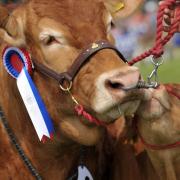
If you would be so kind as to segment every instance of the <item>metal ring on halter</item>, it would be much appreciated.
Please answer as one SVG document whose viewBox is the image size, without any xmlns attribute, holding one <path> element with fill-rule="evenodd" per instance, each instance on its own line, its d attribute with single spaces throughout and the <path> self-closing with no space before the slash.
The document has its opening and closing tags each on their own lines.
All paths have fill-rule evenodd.
<svg viewBox="0 0 180 180">
<path fill-rule="evenodd" d="M 156 58 L 152 57 L 151 60 L 152 63 L 156 66 L 161 66 L 164 62 L 164 57 L 162 56 L 158 58 Z M 158 60 L 160 61 L 157 61 Z"/>
<path fill-rule="evenodd" d="M 60 84 L 59 86 L 61 89 L 62 90 L 65 92 L 69 92 L 71 90 L 72 86 L 72 81 L 70 81 L 69 84 L 70 85 L 66 88 L 65 88 Z"/>
</svg>

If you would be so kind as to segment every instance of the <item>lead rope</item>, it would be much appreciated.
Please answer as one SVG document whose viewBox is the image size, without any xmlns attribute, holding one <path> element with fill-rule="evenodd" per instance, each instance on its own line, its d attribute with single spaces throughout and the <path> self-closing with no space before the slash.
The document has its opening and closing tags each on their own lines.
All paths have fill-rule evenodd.
<svg viewBox="0 0 180 180">
<path fill-rule="evenodd" d="M 158 59 L 156 58 L 160 58 L 163 54 L 164 53 L 163 48 L 167 43 L 173 36 L 176 32 L 180 22 L 180 9 L 177 8 L 176 12 L 176 16 L 174 20 L 171 25 L 171 27 L 167 35 L 163 37 L 163 19 L 164 11 L 166 8 L 170 8 L 172 6 L 176 5 L 176 0 L 167 0 L 161 5 L 160 5 L 157 16 L 157 24 L 156 39 L 155 46 L 149 50 L 138 56 L 132 59 L 128 64 L 132 66 L 133 65 L 138 62 L 139 62 L 148 57 L 151 55 L 153 55 L 153 58 Z"/>
<path fill-rule="evenodd" d="M 130 61 L 128 64 L 132 66 L 134 64 L 141 61 L 147 57 L 150 57 L 148 56 L 152 55 L 152 57 L 151 61 L 154 66 L 154 68 L 150 75 L 148 76 L 147 81 L 148 82 L 143 81 L 139 81 L 138 84 L 132 87 L 124 88 L 124 90 L 128 91 L 128 90 L 140 88 L 156 88 L 159 86 L 158 77 L 158 70 L 161 65 L 162 65 L 164 60 L 162 56 L 164 52 L 164 47 L 167 43 L 173 36 L 176 32 L 180 22 L 180 8 L 177 8 L 175 12 L 175 15 L 174 20 L 171 25 L 171 27 L 169 31 L 166 36 L 162 36 L 164 35 L 163 26 L 163 17 L 165 9 L 176 5 L 176 0 L 167 0 L 161 5 L 160 6 L 157 15 L 157 26 L 156 39 L 154 47 L 140 55 Z M 152 80 L 154 77 L 154 83 Z"/>
<path fill-rule="evenodd" d="M 41 176 L 39 174 L 35 168 L 32 164 L 28 157 L 25 154 L 22 148 L 18 142 L 14 134 L 9 126 L 8 122 L 7 121 L 1 108 L 0 106 L 0 120 L 1 120 L 4 127 L 8 135 L 11 142 L 15 147 L 18 153 L 26 166 L 31 173 L 36 179 L 37 180 L 42 180 Z"/>
<path fill-rule="evenodd" d="M 163 18 L 164 12 L 166 8 L 170 8 L 171 6 L 176 5 L 176 0 L 167 0 L 161 5 L 160 5 L 157 16 L 157 24 L 156 41 L 154 47 L 140 55 L 131 60 L 128 64 L 132 66 L 133 65 L 138 62 L 139 62 L 148 57 L 151 55 L 153 56 L 152 61 L 153 65 L 155 66 L 153 71 L 152 72 L 148 77 L 148 82 L 140 81 L 138 85 L 132 88 L 148 88 L 151 86 L 157 87 L 158 83 L 157 82 L 157 71 L 159 67 L 163 63 L 163 59 L 162 57 L 161 62 L 156 62 L 157 59 L 161 58 L 164 52 L 164 47 L 167 43 L 173 36 L 176 32 L 180 22 L 180 8 L 177 8 L 174 21 L 172 22 L 171 27 L 167 35 L 163 37 Z M 180 141 L 171 144 L 165 145 L 155 145 L 147 143 L 142 136 L 138 129 L 137 124 L 137 120 L 135 120 L 135 126 L 142 143 L 147 147 L 153 150 L 163 150 L 176 148 L 180 146 Z M 173 92 L 172 88 L 168 86 L 165 86 L 167 91 L 168 92 L 173 95 L 180 99 L 180 96 Z M 151 79 L 154 75 L 156 80 L 155 84 L 151 82 Z M 131 87 L 128 89 L 132 89 Z"/>
<path fill-rule="evenodd" d="M 166 91 L 170 94 L 171 94 L 176 97 L 176 98 L 180 100 L 180 94 L 176 93 L 173 89 L 171 85 L 166 84 L 164 85 L 166 89 Z"/>
</svg>

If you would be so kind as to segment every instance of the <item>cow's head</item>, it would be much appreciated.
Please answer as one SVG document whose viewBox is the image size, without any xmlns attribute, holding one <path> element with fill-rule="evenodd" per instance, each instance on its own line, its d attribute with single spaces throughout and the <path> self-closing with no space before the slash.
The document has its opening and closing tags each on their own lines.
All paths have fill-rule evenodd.
<svg viewBox="0 0 180 180">
<path fill-rule="evenodd" d="M 41 63 L 57 72 L 65 72 L 81 51 L 83 47 L 95 41 L 103 39 L 111 41 L 109 32 L 111 21 L 111 16 L 106 7 L 113 7 L 112 1 L 92 0 L 33 0 L 17 8 L 10 16 L 4 9 L 0 9 L 1 16 L 0 21 L 1 28 L 0 31 L 0 36 L 4 41 L 13 46 L 25 47 L 38 62 Z M 136 67 L 131 67 L 122 61 L 115 51 L 109 49 L 105 49 L 100 51 L 90 58 L 88 62 L 84 65 L 75 78 L 73 82 L 72 93 L 75 98 L 95 117 L 106 123 L 112 123 L 123 114 L 127 115 L 134 113 L 138 106 L 142 95 L 142 91 L 133 90 L 126 92 L 121 88 L 137 84 L 140 77 L 140 73 Z M 65 135 L 78 142 L 83 144 L 90 145 L 97 143 L 102 133 L 102 128 L 92 125 L 77 117 L 74 111 L 74 104 L 69 94 L 61 91 L 57 82 L 40 74 L 35 69 L 33 78 L 37 86 L 58 131 L 59 128 Z M 124 13 L 127 13 L 126 6 L 132 2 L 127 0 Z M 111 1 L 112 5 L 108 6 Z"/>
</svg>

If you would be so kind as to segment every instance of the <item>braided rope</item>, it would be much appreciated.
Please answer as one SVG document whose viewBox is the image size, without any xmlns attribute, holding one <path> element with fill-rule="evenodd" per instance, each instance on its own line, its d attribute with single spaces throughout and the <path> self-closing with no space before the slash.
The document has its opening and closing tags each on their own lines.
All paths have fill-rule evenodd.
<svg viewBox="0 0 180 180">
<path fill-rule="evenodd" d="M 180 100 L 180 94 L 175 92 L 173 89 L 174 88 L 170 85 L 166 84 L 164 85 L 168 93 L 171 94 Z"/>
<path fill-rule="evenodd" d="M 176 4 L 176 0 L 167 0 L 161 5 L 160 5 L 157 16 L 157 26 L 156 37 L 156 41 L 154 47 L 149 50 L 148 50 L 142 54 L 132 59 L 129 63 L 129 65 L 132 65 L 152 55 L 156 58 L 159 58 L 163 53 L 163 48 L 167 43 L 173 36 L 176 32 L 180 22 L 180 9 L 177 9 L 176 14 L 176 16 L 174 20 L 171 25 L 171 28 L 168 33 L 164 38 L 163 35 L 163 19 L 164 11 L 166 8 L 170 8 L 172 6 Z"/>
<path fill-rule="evenodd" d="M 82 105 L 78 105 L 76 106 L 75 107 L 75 111 L 76 111 L 78 115 L 83 117 L 91 123 L 93 123 L 97 125 L 98 126 L 106 126 L 106 124 L 99 120 L 95 118 L 84 110 L 84 107 Z"/>
</svg>

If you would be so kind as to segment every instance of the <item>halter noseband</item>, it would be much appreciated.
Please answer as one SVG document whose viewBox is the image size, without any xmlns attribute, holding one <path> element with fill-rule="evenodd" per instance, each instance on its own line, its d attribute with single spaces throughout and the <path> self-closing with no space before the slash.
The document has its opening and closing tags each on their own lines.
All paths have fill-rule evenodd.
<svg viewBox="0 0 180 180">
<path fill-rule="evenodd" d="M 127 63 L 127 61 L 117 48 L 108 42 L 104 40 L 100 40 L 102 41 L 97 41 L 97 42 L 90 45 L 83 49 L 83 50 L 75 60 L 71 66 L 66 72 L 60 73 L 60 74 L 56 72 L 42 64 L 39 64 L 37 61 L 33 60 L 34 65 L 35 69 L 44 75 L 56 80 L 59 82 L 62 88 L 60 89 L 63 89 L 63 82 L 66 81 L 69 83 L 69 88 L 67 89 L 70 89 L 72 85 L 72 82 L 75 77 L 83 65 L 95 54 L 101 50 L 106 49 L 110 49 L 114 50 L 125 63 Z M 64 90 L 66 90 L 65 88 Z"/>
</svg>

